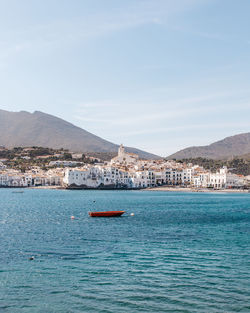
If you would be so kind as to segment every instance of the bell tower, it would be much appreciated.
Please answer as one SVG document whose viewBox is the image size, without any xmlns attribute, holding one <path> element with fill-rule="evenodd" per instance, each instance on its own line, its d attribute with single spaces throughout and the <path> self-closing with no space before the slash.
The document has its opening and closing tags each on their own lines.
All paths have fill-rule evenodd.
<svg viewBox="0 0 250 313">
<path fill-rule="evenodd" d="M 121 144 L 118 150 L 118 156 L 120 157 L 124 156 L 125 152 L 125 150 L 123 144 Z"/>
</svg>

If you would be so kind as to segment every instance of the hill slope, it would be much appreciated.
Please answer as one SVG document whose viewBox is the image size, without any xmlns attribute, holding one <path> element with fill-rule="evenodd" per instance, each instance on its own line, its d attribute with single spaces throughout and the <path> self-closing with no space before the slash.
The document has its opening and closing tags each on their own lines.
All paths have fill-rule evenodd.
<svg viewBox="0 0 250 313">
<path fill-rule="evenodd" d="M 117 152 L 118 145 L 112 143 L 90 133 L 64 120 L 42 112 L 36 111 L 33 114 L 25 111 L 17 112 L 11 112 L 3 110 L 0 110 L 0 144 L 8 148 L 19 147 L 39 146 L 53 148 L 64 148 L 78 152 Z M 127 151 L 139 154 L 140 158 L 158 158 L 158 156 L 133 148 L 128 147 Z"/>
<path fill-rule="evenodd" d="M 227 137 L 224 139 L 216 142 L 209 145 L 205 146 L 190 147 L 179 151 L 169 156 L 168 155 L 168 159 L 174 159 L 172 158 L 178 159 L 195 158 L 200 157 L 214 159 L 226 159 L 231 157 L 245 154 L 250 153 L 250 133 L 244 133 L 233 136 Z"/>
</svg>

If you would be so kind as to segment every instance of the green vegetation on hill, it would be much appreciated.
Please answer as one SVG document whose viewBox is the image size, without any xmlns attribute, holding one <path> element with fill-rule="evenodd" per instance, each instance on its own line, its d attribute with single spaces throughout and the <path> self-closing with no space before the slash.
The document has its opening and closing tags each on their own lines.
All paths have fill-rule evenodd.
<svg viewBox="0 0 250 313">
<path fill-rule="evenodd" d="M 217 171 L 220 167 L 227 166 L 230 171 L 231 172 L 237 174 L 243 175 L 245 176 L 250 175 L 250 156 L 248 159 L 247 155 L 245 156 L 233 158 L 232 160 L 217 160 L 198 157 L 199 158 L 187 158 L 179 160 L 176 160 L 179 162 L 196 164 L 204 167 L 204 168 L 213 172 Z"/>
<path fill-rule="evenodd" d="M 18 169 L 24 172 L 32 167 L 37 166 L 45 170 L 56 166 L 49 166 L 49 162 L 54 161 L 73 161 L 80 162 L 76 166 L 83 162 L 88 164 L 92 164 L 98 160 L 93 159 L 88 156 L 84 154 L 79 154 L 79 158 L 73 158 L 72 154 L 66 149 L 53 149 L 49 148 L 37 147 L 33 146 L 28 148 L 22 147 L 16 147 L 12 149 L 0 149 L 0 159 L 4 160 L 4 164 L 9 168 Z"/>
<path fill-rule="evenodd" d="M 91 157 L 93 157 L 99 159 L 103 161 L 109 161 L 116 156 L 117 156 L 117 152 L 87 152 L 87 155 Z"/>
</svg>

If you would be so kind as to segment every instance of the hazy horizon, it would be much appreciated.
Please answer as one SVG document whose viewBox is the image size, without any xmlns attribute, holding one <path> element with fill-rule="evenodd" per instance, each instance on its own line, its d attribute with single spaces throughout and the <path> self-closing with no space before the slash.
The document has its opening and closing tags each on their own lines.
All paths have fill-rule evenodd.
<svg viewBox="0 0 250 313">
<path fill-rule="evenodd" d="M 25 0 L 21 2 L 16 0 L 0 1 L 0 82 L 1 86 L 0 101 L 0 109 L 11 111 L 40 111 L 57 116 L 98 136 L 115 143 L 133 147 L 164 156 L 170 155 L 178 150 L 191 146 L 206 145 L 232 135 L 249 132 L 250 100 L 250 36 L 249 1 L 243 0 L 239 3 L 231 0 L 181 0 L 177 1 L 161 0 L 133 0 L 123 1 L 111 0 L 103 2 L 92 0 L 68 2 L 56 0 L 39 2 Z"/>
</svg>

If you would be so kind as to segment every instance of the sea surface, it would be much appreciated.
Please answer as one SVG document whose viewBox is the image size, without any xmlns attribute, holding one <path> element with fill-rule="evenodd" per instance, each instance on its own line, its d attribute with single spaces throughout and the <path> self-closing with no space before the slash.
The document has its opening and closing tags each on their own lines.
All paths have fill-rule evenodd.
<svg viewBox="0 0 250 313">
<path fill-rule="evenodd" d="M 108 313 L 145 312 L 184 312 L 188 313 L 203 312 L 208 313 L 217 312 L 250 312 L 250 194 L 183 193 L 150 191 L 90 191 L 44 190 L 25 189 L 23 193 L 17 193 L 12 189 L 0 189 L 0 313 L 51 313 L 104 312 Z M 90 218 L 87 212 L 91 210 L 125 210 L 127 214 L 118 218 Z M 73 214 L 75 219 L 70 219 Z"/>
</svg>

